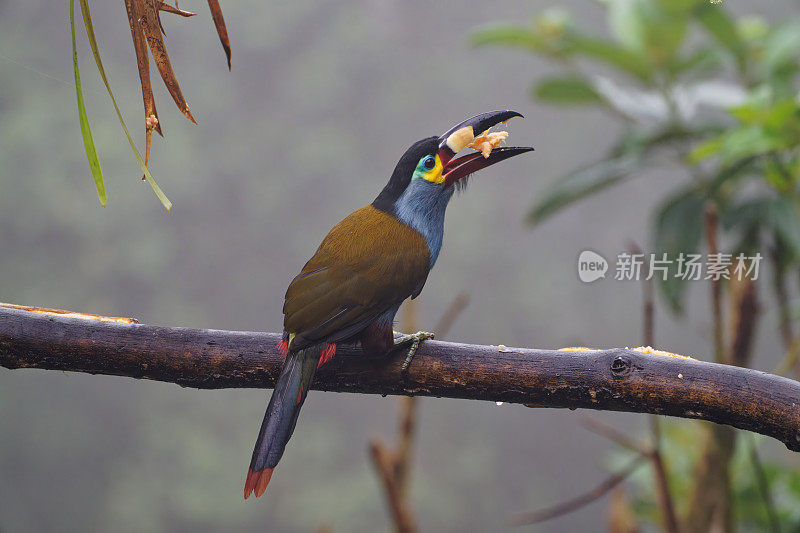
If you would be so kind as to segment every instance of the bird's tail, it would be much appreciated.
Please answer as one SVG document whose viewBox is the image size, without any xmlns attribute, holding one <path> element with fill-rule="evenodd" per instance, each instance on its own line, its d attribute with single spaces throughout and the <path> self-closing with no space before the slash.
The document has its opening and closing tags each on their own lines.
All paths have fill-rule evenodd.
<svg viewBox="0 0 800 533">
<path fill-rule="evenodd" d="M 316 345 L 287 355 L 282 372 L 277 382 L 266 411 L 254 449 L 244 488 L 245 500 L 253 492 L 257 498 L 263 494 L 271 477 L 274 468 L 280 459 L 295 427 L 299 412 L 317 368 L 322 362 L 330 357 L 331 347 L 335 350 L 335 345 L 325 346 Z"/>
</svg>

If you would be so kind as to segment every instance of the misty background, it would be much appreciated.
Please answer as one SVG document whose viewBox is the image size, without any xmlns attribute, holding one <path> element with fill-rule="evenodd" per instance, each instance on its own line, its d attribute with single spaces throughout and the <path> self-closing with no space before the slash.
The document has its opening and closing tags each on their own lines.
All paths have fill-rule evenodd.
<svg viewBox="0 0 800 533">
<path fill-rule="evenodd" d="M 483 23 L 529 19 L 552 1 L 437 2 L 378 0 L 223 3 L 231 43 L 233 71 L 229 72 L 205 2 L 183 0 L 180 7 L 199 13 L 189 20 L 161 14 L 173 68 L 199 126 L 193 126 L 178 111 L 153 69 L 153 84 L 165 139 L 154 136 L 150 168 L 175 207 L 167 214 L 139 173 L 79 28 L 79 58 L 88 112 L 105 175 L 109 203 L 100 208 L 84 153 L 75 104 L 67 2 L 0 2 L 0 301 L 135 318 L 146 324 L 279 332 L 284 291 L 330 227 L 353 210 L 373 201 L 407 146 L 479 112 L 509 107 L 527 116 L 509 123 L 509 145 L 534 145 L 537 151 L 481 172 L 449 206 L 443 251 L 419 300 L 421 327 L 431 329 L 457 292 L 467 292 L 472 300 L 446 339 L 472 343 L 549 348 L 579 345 L 604 347 L 641 345 L 641 283 L 613 281 L 613 259 L 634 240 L 647 250 L 649 214 L 657 197 L 689 179 L 654 167 L 645 177 L 611 189 L 531 230 L 522 221 L 534 197 L 556 177 L 604 153 L 616 129 L 600 112 L 540 106 L 528 98 L 531 82 L 552 70 L 546 63 L 514 50 L 470 48 L 468 36 Z M 366 451 L 370 436 L 394 437 L 397 415 L 397 398 L 311 392 L 293 438 L 264 498 L 243 502 L 242 486 L 269 390 L 198 391 L 164 383 L 68 373 L 0 369 L 0 531 L 201 531 L 230 530 L 311 531 L 328 524 L 336 531 L 389 530 L 383 493 Z M 422 531 L 486 531 L 502 527 L 511 512 L 549 505 L 576 495 L 602 480 L 612 444 L 580 427 L 580 413 L 474 401 L 423 398 L 410 489 Z M 140 86 L 123 3 L 92 3 L 95 28 L 111 86 L 141 151 L 144 145 Z M 707 284 L 691 285 L 687 316 L 676 320 L 659 304 L 656 320 L 656 347 L 711 360 Z M 767 309 L 756 347 L 753 367 L 770 371 L 782 356 L 774 314 Z M 603 500 L 535 530 L 596 529 L 606 515 L 607 502 Z M 612 262 L 607 278 L 588 285 L 578 281 L 576 257 L 589 248 Z M 600 29 L 602 12 L 593 2 L 562 2 L 588 26 Z M 646 427 L 644 416 L 589 412 L 635 434 Z M 789 3 L 769 2 L 759 6 L 759 13 L 773 19 L 793 8 Z"/>
</svg>

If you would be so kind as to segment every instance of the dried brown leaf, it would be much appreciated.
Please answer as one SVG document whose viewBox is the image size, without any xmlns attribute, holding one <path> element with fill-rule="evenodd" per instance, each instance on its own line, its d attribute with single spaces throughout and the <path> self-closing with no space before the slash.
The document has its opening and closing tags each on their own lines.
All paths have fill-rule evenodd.
<svg viewBox="0 0 800 533">
<path fill-rule="evenodd" d="M 142 90 L 146 130 L 150 129 L 152 121 L 148 117 L 156 117 L 154 130 L 163 136 L 160 122 L 156 119 L 158 117 L 151 84 L 149 66 L 149 55 L 147 47 L 146 39 L 141 26 L 138 22 L 140 17 L 142 0 L 124 0 L 131 30 L 132 38 L 136 55 L 139 74 Z"/>
<path fill-rule="evenodd" d="M 231 49 L 228 35 L 225 23 L 219 2 L 218 0 L 208 0 L 209 8 L 223 48 L 225 52 L 229 69 L 231 69 Z"/>
<path fill-rule="evenodd" d="M 162 11 L 169 13 L 178 15 L 184 17 L 191 17 L 196 15 L 196 13 L 187 11 L 180 10 L 177 6 L 177 1 L 175 6 L 173 6 L 164 2 L 162 2 L 159 8 Z"/>
<path fill-rule="evenodd" d="M 148 128 L 146 131 L 146 144 L 145 165 L 149 167 L 149 159 L 152 141 L 152 129 Z M 146 174 L 142 174 L 142 181 L 146 181 Z"/>
<path fill-rule="evenodd" d="M 170 60 L 163 39 L 159 18 L 159 7 L 163 3 L 159 0 L 133 0 L 143 6 L 143 12 L 139 18 L 156 65 L 167 88 L 179 109 L 192 123 L 197 124 L 183 96 L 179 85 L 172 69 Z"/>
</svg>

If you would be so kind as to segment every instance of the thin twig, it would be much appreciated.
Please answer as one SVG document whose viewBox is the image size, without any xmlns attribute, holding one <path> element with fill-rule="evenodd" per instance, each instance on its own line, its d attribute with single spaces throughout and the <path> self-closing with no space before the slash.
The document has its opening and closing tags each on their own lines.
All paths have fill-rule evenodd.
<svg viewBox="0 0 800 533">
<path fill-rule="evenodd" d="M 676 533 L 680 530 L 670 489 L 668 477 L 661 452 L 661 433 L 658 415 L 649 415 L 649 421 L 652 443 L 652 449 L 649 455 L 652 463 L 656 496 L 663 520 L 664 530 L 668 533 Z M 654 279 L 644 279 L 643 284 L 643 340 L 645 346 L 655 346 L 655 310 Z M 641 248 L 633 241 L 630 246 L 632 253 L 642 253 Z"/>
<path fill-rule="evenodd" d="M 664 529 L 669 533 L 678 533 L 679 527 L 671 492 L 669 488 L 669 482 L 660 447 L 660 426 L 657 415 L 650 415 L 651 430 L 651 434 L 653 438 L 653 447 L 651 456 L 654 472 L 654 482 L 659 505 L 664 523 Z"/>
<path fill-rule="evenodd" d="M 581 424 L 590 431 L 598 435 L 602 436 L 623 447 L 644 456 L 649 457 L 652 453 L 652 449 L 645 446 L 630 437 L 614 427 L 600 420 L 583 415 L 581 416 Z"/>
<path fill-rule="evenodd" d="M 654 280 L 645 278 L 643 282 L 643 341 L 645 346 L 655 346 L 654 327 L 655 302 L 654 293 Z M 628 245 L 629 250 L 632 255 L 644 255 L 641 247 L 634 241 L 630 241 Z"/>
<path fill-rule="evenodd" d="M 469 304 L 470 298 L 468 293 L 464 292 L 460 292 L 453 300 L 442 315 L 436 325 L 434 331 L 438 340 L 442 340 L 447 336 L 453 324 Z"/>
<path fill-rule="evenodd" d="M 690 505 L 684 525 L 686 533 L 703 533 L 715 529 L 726 531 L 733 531 L 733 519 L 730 474 L 730 465 L 737 439 L 737 432 L 733 427 L 716 426 L 705 426 L 704 443 L 695 465 L 695 476 L 690 494 Z M 730 351 L 723 354 L 723 360 L 729 364 L 746 367 L 751 357 L 758 315 L 757 286 L 754 280 L 746 279 L 741 280 L 732 278 L 729 283 L 730 292 L 732 341 L 730 347 Z M 716 249 L 716 229 L 708 231 L 709 249 Z M 719 354 L 721 338 L 715 335 L 715 351 Z M 721 314 L 715 314 L 715 331 L 717 327 L 716 321 L 721 319 Z M 717 219 L 712 219 L 710 225 L 715 227 Z M 712 290 L 712 298 L 720 296 Z M 719 282 L 711 282 L 718 286 Z"/>
<path fill-rule="evenodd" d="M 768 255 L 773 268 L 772 288 L 778 305 L 779 319 L 779 331 L 784 345 L 784 349 L 788 351 L 792 344 L 794 336 L 791 320 L 791 314 L 789 302 L 789 291 L 786 281 L 786 270 L 784 264 L 785 251 L 780 244 L 776 243 Z"/>
<path fill-rule="evenodd" d="M 751 461 L 755 472 L 758 488 L 763 501 L 770 525 L 770 528 L 773 533 L 780 533 L 780 526 L 774 506 L 769 484 L 767 480 L 763 465 L 758 454 L 756 441 L 755 437 L 751 435 L 750 442 Z"/>
<path fill-rule="evenodd" d="M 716 362 L 721 363 L 727 362 L 724 338 L 722 302 L 722 284 L 720 279 L 710 279 L 711 288 L 713 331 L 713 343 Z M 713 205 L 709 205 L 706 209 L 705 214 L 705 232 L 708 250 L 709 255 L 714 256 L 719 253 L 718 242 L 718 218 L 716 209 Z"/>
<path fill-rule="evenodd" d="M 608 533 L 641 533 L 641 527 L 628 497 L 624 486 L 619 486 L 610 494 L 608 509 Z"/>
<path fill-rule="evenodd" d="M 418 402 L 417 397 L 409 396 L 400 399 L 401 405 L 401 413 L 399 425 L 399 436 L 394 471 L 397 481 L 397 486 L 401 497 L 405 497 L 408 492 L 408 483 L 411 459 L 416 429 L 416 418 Z"/>
<path fill-rule="evenodd" d="M 799 330 L 796 336 L 795 336 L 787 350 L 781 362 L 774 372 L 777 375 L 784 376 L 795 366 L 800 356 L 800 332 Z"/>
<path fill-rule="evenodd" d="M 384 494 L 386 498 L 395 531 L 399 533 L 411 533 L 417 530 L 414 515 L 410 508 L 407 497 L 408 475 L 415 426 L 416 406 L 417 399 L 413 397 L 402 397 L 400 401 L 400 418 L 398 432 L 398 442 L 396 446 L 396 451 L 391 450 L 384 442 L 376 438 L 371 440 L 370 444 L 371 458 L 384 487 Z M 409 332 L 416 331 L 417 301 L 407 301 L 403 308 L 403 330 Z"/>
<path fill-rule="evenodd" d="M 384 491 L 396 533 L 407 533 L 416 531 L 416 522 L 408 501 L 409 473 L 416 426 L 418 399 L 412 395 L 400 399 L 401 414 L 399 424 L 396 451 L 392 451 L 380 439 L 372 439 L 370 443 L 371 457 L 384 487 Z M 460 293 L 447 308 L 440 319 L 435 330 L 440 338 L 446 335 L 452 325 L 469 302 L 468 294 Z M 403 330 L 409 332 L 417 331 L 417 302 L 413 300 L 406 302 L 403 311 Z"/>
<path fill-rule="evenodd" d="M 553 506 L 536 511 L 523 512 L 515 514 L 510 521 L 510 525 L 520 526 L 534 524 L 568 514 L 589 504 L 605 495 L 621 483 L 639 467 L 647 458 L 642 455 L 637 455 L 626 467 L 619 472 L 609 477 L 591 490 L 572 499 Z"/>
<path fill-rule="evenodd" d="M 400 399 L 401 407 L 401 413 L 398 431 L 398 442 L 393 469 L 399 498 L 406 499 L 411 458 L 416 426 L 416 417 L 418 401 L 416 397 L 405 397 Z M 418 330 L 418 302 L 414 300 L 409 300 L 404 307 L 403 327 L 406 332 L 413 332 Z"/>
<path fill-rule="evenodd" d="M 732 279 L 730 283 L 731 287 L 732 318 L 731 327 L 733 333 L 730 348 L 730 352 L 727 358 L 727 363 L 739 366 L 748 366 L 752 353 L 752 347 L 755 340 L 755 332 L 759 310 L 756 281 L 749 279 Z"/>
<path fill-rule="evenodd" d="M 416 530 L 413 514 L 408 508 L 406 499 L 399 497 L 399 489 L 396 484 L 396 477 L 394 473 L 395 459 L 384 443 L 377 439 L 372 439 L 369 447 L 372 460 L 383 484 L 388 506 L 395 526 L 395 530 L 399 533 L 409 533 Z"/>
</svg>

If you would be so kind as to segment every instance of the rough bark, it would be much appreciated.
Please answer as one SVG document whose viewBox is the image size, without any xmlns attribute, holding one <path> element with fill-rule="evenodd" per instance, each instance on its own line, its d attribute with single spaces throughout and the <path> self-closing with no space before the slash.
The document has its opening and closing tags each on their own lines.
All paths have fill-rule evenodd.
<svg viewBox="0 0 800 533">
<path fill-rule="evenodd" d="M 764 434 L 782 441 L 789 449 L 800 452 L 800 382 L 751 369 L 694 360 L 646 354 L 626 349 L 614 349 L 592 352 L 529 349 L 424 341 L 405 376 L 401 373 L 402 351 L 385 360 L 368 359 L 355 347 L 342 346 L 333 362 L 319 372 L 312 387 L 319 390 L 368 394 L 419 395 L 531 404 L 543 407 L 580 408 L 650 413 L 702 419 Z M 0 307 L 0 365 L 9 369 L 34 368 L 123 376 L 163 381 L 196 388 L 272 387 L 283 362 L 277 348 L 279 334 L 177 328 L 96 320 Z"/>
</svg>

